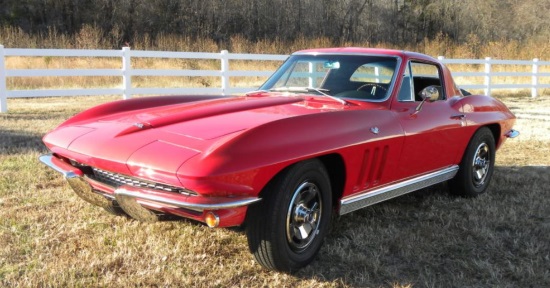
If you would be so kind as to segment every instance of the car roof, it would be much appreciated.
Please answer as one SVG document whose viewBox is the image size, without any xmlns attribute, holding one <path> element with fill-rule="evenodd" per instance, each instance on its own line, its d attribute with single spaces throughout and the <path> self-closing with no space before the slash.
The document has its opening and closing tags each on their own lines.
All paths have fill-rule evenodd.
<svg viewBox="0 0 550 288">
<path fill-rule="evenodd" d="M 309 54 L 360 54 L 377 55 L 396 56 L 400 57 L 404 59 L 412 58 L 430 61 L 437 61 L 437 59 L 427 55 L 420 53 L 403 50 L 389 49 L 372 48 L 354 47 L 337 47 L 335 48 L 321 48 L 301 50 L 294 53 L 292 55 Z"/>
</svg>

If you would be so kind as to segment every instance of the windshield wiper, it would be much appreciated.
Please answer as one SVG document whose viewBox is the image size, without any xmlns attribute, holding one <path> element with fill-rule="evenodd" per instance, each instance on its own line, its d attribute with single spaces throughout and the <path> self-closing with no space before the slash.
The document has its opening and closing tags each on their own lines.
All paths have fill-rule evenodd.
<svg viewBox="0 0 550 288">
<path fill-rule="evenodd" d="M 259 93 L 265 92 L 269 92 L 269 90 L 258 89 L 260 90 L 256 90 L 250 91 L 245 93 L 245 95 L 249 95 Z"/>
<path fill-rule="evenodd" d="M 324 92 L 328 92 L 331 90 L 319 88 L 313 88 L 309 87 L 311 88 L 306 88 L 308 92 L 315 92 L 319 93 L 319 94 L 330 98 L 336 101 L 337 101 L 343 105 L 345 105 L 349 103 L 343 99 L 327 94 Z"/>
<path fill-rule="evenodd" d="M 321 88 L 303 87 L 276 87 L 278 88 L 273 88 L 269 89 L 269 91 L 282 92 L 315 92 L 319 94 L 320 95 L 325 96 L 338 102 L 344 105 L 348 104 L 348 102 L 343 99 L 326 94 L 331 91 L 328 89 Z"/>
<path fill-rule="evenodd" d="M 296 92 L 294 93 L 303 92 L 308 92 L 306 87 L 288 87 L 284 86 L 282 87 L 270 88 L 269 91 L 276 92 Z"/>
</svg>

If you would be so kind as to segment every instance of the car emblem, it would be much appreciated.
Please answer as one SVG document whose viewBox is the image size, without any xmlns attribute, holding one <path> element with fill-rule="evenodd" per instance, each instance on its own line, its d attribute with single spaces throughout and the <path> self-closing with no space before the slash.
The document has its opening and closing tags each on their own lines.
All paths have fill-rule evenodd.
<svg viewBox="0 0 550 288">
<path fill-rule="evenodd" d="M 379 132 L 379 128 L 377 127 L 371 127 L 370 130 L 373 134 L 378 134 Z"/>
<path fill-rule="evenodd" d="M 140 129 L 143 129 L 144 125 L 143 123 L 134 123 L 133 126 L 135 126 Z"/>
</svg>

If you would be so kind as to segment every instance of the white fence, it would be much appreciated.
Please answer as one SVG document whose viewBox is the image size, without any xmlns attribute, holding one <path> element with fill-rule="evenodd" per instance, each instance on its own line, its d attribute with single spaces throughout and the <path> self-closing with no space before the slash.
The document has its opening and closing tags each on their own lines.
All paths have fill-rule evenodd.
<svg viewBox="0 0 550 288">
<path fill-rule="evenodd" d="M 540 61 L 536 58 L 532 60 L 499 60 L 488 57 L 484 59 L 445 59 L 442 55 L 437 58 L 443 63 L 447 65 L 451 64 L 484 65 L 484 72 L 460 72 L 452 70 L 452 74 L 455 79 L 459 77 L 483 77 L 483 84 L 465 84 L 457 83 L 458 86 L 465 89 L 483 89 L 485 95 L 491 95 L 491 91 L 495 89 L 530 89 L 532 98 L 538 97 L 539 91 L 546 88 L 550 88 L 550 72 L 543 72 L 539 67 L 546 66 L 550 66 L 550 61 Z M 531 66 L 531 72 L 515 72 L 511 71 L 501 72 L 494 72 L 492 68 L 496 65 Z M 494 77 L 531 77 L 530 83 L 492 83 Z M 542 79 L 546 80 L 543 84 Z"/>
<path fill-rule="evenodd" d="M 253 71 L 229 70 L 229 60 L 241 60 L 284 61 L 289 55 L 249 54 L 232 54 L 225 50 L 218 53 L 145 51 L 131 50 L 127 46 L 120 50 L 80 50 L 58 49 L 7 49 L 0 45 L 0 112 L 7 112 L 7 98 L 99 95 L 122 95 L 123 99 L 128 99 L 137 94 L 153 94 L 157 95 L 184 94 L 230 94 L 246 92 L 256 88 L 236 88 L 230 86 L 230 77 L 269 77 L 273 71 Z M 116 76 L 121 77 L 121 83 L 118 88 L 43 90 L 8 90 L 6 86 L 6 78 L 11 77 L 53 77 L 75 76 Z M 14 56 L 26 57 L 117 57 L 121 59 L 121 69 L 5 69 L 5 58 Z M 221 77 L 221 88 L 140 88 L 132 87 L 132 76 L 176 76 L 205 77 Z M 143 69 L 136 69 L 132 67 L 131 62 L 132 57 L 141 58 L 195 59 L 212 59 L 220 61 L 220 70 Z"/>
<path fill-rule="evenodd" d="M 175 52 L 144 51 L 132 50 L 126 47 L 121 50 L 80 50 L 58 49 L 7 49 L 0 45 L 0 112 L 7 112 L 7 98 L 66 96 L 101 95 L 122 95 L 123 99 L 128 99 L 137 94 L 155 94 L 159 95 L 178 94 L 228 94 L 241 93 L 252 90 L 258 87 L 242 88 L 231 87 L 230 77 L 268 77 L 273 71 L 243 71 L 230 69 L 230 60 L 284 61 L 289 55 L 249 54 L 234 54 L 224 50 L 219 53 Z M 442 62 L 448 64 L 473 64 L 484 65 L 484 72 L 466 72 L 454 71 L 453 76 L 458 77 L 483 77 L 483 84 L 471 84 L 463 85 L 457 84 L 466 89 L 483 89 L 486 95 L 490 95 L 492 89 L 531 89 L 531 97 L 537 97 L 539 89 L 550 88 L 550 81 L 540 81 L 544 77 L 550 77 L 550 73 L 542 73 L 540 67 L 545 65 L 550 66 L 550 62 L 542 62 L 535 58 L 531 61 L 480 59 L 447 59 L 439 57 Z M 121 83 L 118 88 L 80 89 L 67 89 L 11 90 L 7 89 L 6 81 L 7 77 L 53 77 L 75 76 L 110 76 L 121 77 Z M 6 69 L 5 57 L 110 57 L 121 58 L 121 69 Z M 221 83 L 220 88 L 142 88 L 132 87 L 132 76 L 167 76 L 220 77 Z M 198 59 L 212 59 L 220 61 L 220 70 L 133 69 L 131 63 L 132 57 L 141 58 Z M 492 72 L 493 65 L 527 65 L 532 66 L 532 72 Z M 491 80 L 495 77 L 531 77 L 530 83 L 508 84 L 493 84 Z"/>
</svg>

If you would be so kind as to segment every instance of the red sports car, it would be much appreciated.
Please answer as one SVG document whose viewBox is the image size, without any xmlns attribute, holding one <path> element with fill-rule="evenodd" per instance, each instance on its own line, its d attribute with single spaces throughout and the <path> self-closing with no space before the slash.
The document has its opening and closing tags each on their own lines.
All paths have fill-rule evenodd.
<svg viewBox="0 0 550 288">
<path fill-rule="evenodd" d="M 320 248 L 334 214 L 340 215 L 444 181 L 448 181 L 451 192 L 465 196 L 475 196 L 487 190 L 493 171 L 496 150 L 507 139 L 519 135 L 512 127 L 516 119 L 503 103 L 491 97 L 467 94 L 456 86 L 449 70 L 435 59 L 422 54 L 402 51 L 358 48 L 331 48 L 299 51 L 293 54 L 260 89 L 241 97 L 207 96 L 178 96 L 139 98 L 108 103 L 86 110 L 63 123 L 42 139 L 52 153 L 39 157 L 42 162 L 64 175 L 70 185 L 81 198 L 112 213 L 123 213 L 142 221 L 155 221 L 164 215 L 175 215 L 203 222 L 212 227 L 245 226 L 250 249 L 259 263 L 267 268 L 282 271 L 294 271 L 311 262 Z"/>
</svg>

